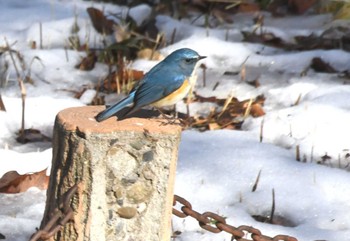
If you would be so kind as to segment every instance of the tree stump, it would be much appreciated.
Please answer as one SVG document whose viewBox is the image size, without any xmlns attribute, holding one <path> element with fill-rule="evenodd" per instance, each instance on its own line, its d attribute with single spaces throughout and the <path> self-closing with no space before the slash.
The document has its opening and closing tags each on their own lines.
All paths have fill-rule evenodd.
<svg viewBox="0 0 350 241">
<path fill-rule="evenodd" d="M 52 214 L 63 206 L 71 207 L 75 215 L 49 240 L 71 241 L 105 241 L 131 240 L 136 241 L 163 241 L 170 240 L 173 190 L 179 142 L 180 142 L 181 126 L 167 123 L 159 119 L 149 119 L 133 118 L 117 121 L 114 117 L 100 123 L 95 121 L 94 116 L 104 108 L 91 106 L 85 107 L 69 108 L 58 113 L 55 123 L 53 141 L 53 153 L 52 166 L 44 216 L 41 225 L 41 229 L 45 227 L 52 218 Z M 66 192 L 76 184 L 75 194 L 68 200 L 62 201 Z"/>
</svg>

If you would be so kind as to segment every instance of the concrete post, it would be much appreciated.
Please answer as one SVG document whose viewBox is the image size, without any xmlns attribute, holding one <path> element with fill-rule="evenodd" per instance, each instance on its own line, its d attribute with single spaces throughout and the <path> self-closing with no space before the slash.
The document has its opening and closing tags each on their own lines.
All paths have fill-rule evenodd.
<svg viewBox="0 0 350 241">
<path fill-rule="evenodd" d="M 56 118 L 54 130 L 52 167 L 45 211 L 41 226 L 42 228 L 50 219 L 50 215 L 58 205 L 59 198 L 74 184 L 78 184 L 78 189 L 72 200 L 71 205 L 74 211 L 73 220 L 69 222 L 50 240 L 71 241 L 79 240 L 104 241 L 132 240 L 137 241 L 165 241 L 170 240 L 173 191 L 177 157 L 181 131 L 181 127 L 177 125 L 167 124 L 165 120 L 133 118 L 117 121 L 113 118 L 99 124 L 93 118 L 103 107 L 88 106 L 67 109 L 60 112 Z"/>
</svg>

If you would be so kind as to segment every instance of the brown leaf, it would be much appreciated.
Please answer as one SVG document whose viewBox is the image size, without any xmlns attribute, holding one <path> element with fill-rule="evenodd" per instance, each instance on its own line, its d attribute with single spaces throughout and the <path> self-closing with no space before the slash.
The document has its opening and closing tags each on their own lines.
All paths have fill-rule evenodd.
<svg viewBox="0 0 350 241">
<path fill-rule="evenodd" d="M 205 102 L 216 103 L 218 102 L 218 98 L 214 96 L 206 97 L 199 95 L 195 92 L 194 93 L 194 97 L 195 97 L 193 101 L 195 102 L 199 102 L 201 103 Z"/>
<path fill-rule="evenodd" d="M 256 88 L 260 87 L 261 84 L 260 83 L 258 79 L 257 79 L 250 81 L 246 81 L 246 83 L 255 87 Z"/>
<path fill-rule="evenodd" d="M 204 97 L 199 95 L 194 92 L 194 97 L 193 101 L 202 102 L 211 102 L 223 107 L 219 113 L 215 108 L 207 117 L 200 116 L 196 117 L 192 117 L 187 121 L 187 125 L 200 130 L 204 131 L 204 130 L 227 129 L 240 129 L 243 123 L 242 119 L 246 112 L 247 108 L 251 108 L 249 114 L 254 117 L 258 117 L 264 115 L 265 113 L 262 107 L 265 100 L 264 96 L 257 96 L 254 101 L 250 100 L 239 101 L 237 98 L 231 97 L 224 99 L 219 99 L 215 97 Z"/>
<path fill-rule="evenodd" d="M 317 2 L 316 0 L 288 0 L 288 3 L 289 7 L 297 13 L 299 14 L 303 14 L 305 12 Z"/>
<path fill-rule="evenodd" d="M 272 33 L 265 32 L 260 34 L 261 33 L 252 32 L 254 33 L 242 31 L 242 33 L 244 37 L 244 41 L 254 43 L 260 43 L 276 47 L 280 47 L 285 45 L 285 44 L 281 38 L 277 37 Z"/>
<path fill-rule="evenodd" d="M 320 58 L 318 57 L 316 57 L 312 59 L 310 67 L 316 71 L 316 72 L 329 73 L 336 73 L 339 72 L 335 69 L 328 63 L 324 61 Z"/>
<path fill-rule="evenodd" d="M 88 71 L 93 69 L 97 61 L 97 57 L 95 53 L 93 52 L 92 52 L 87 55 L 87 56 L 82 59 L 80 63 L 79 63 L 74 67 L 80 70 Z"/>
<path fill-rule="evenodd" d="M 265 113 L 262 107 L 259 103 L 256 103 L 252 105 L 250 110 L 250 114 L 254 117 L 259 117 L 265 115 Z"/>
<path fill-rule="evenodd" d="M 20 131 L 18 135 L 19 135 L 16 139 L 19 143 L 23 143 L 34 142 L 40 142 L 51 141 L 51 138 L 46 136 L 43 134 L 38 130 L 33 128 L 28 128 L 30 129 L 24 129 L 24 132 Z"/>
<path fill-rule="evenodd" d="M 93 26 L 98 33 L 103 34 L 109 35 L 113 33 L 114 31 L 114 27 L 113 29 L 114 24 L 115 24 L 113 20 L 107 19 L 106 17 L 101 10 L 91 7 L 87 8 L 87 10 L 88 13 L 92 22 Z"/>
<path fill-rule="evenodd" d="M 3 175 L 0 179 L 0 193 L 15 193 L 24 192 L 31 187 L 35 186 L 42 190 L 43 190 L 47 189 L 49 180 L 49 176 L 46 175 L 46 168 L 45 170 L 31 174 L 27 174 L 21 175 L 17 173 L 19 172 L 13 171 L 7 172 L 7 173 Z"/>
</svg>

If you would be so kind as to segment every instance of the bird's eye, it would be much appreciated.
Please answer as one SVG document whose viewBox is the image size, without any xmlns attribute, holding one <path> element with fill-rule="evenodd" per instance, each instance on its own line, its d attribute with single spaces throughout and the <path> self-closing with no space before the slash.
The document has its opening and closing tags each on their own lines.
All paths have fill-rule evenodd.
<svg viewBox="0 0 350 241">
<path fill-rule="evenodd" d="M 190 63 L 192 60 L 193 59 L 187 58 L 185 60 L 186 63 Z"/>
</svg>

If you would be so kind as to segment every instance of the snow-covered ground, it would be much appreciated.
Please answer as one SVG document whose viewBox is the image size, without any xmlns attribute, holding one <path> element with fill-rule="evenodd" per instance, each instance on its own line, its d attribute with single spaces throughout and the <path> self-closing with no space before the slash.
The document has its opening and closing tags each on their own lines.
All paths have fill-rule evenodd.
<svg viewBox="0 0 350 241">
<path fill-rule="evenodd" d="M 199 26 L 202 20 L 196 21 L 197 26 L 191 25 L 191 20 L 176 21 L 167 16 L 157 16 L 157 25 L 169 40 L 174 28 L 178 28 L 175 43 L 160 51 L 165 55 L 180 47 L 190 47 L 209 58 L 203 60 L 207 67 L 207 86 L 203 87 L 200 80 L 197 84 L 197 93 L 203 96 L 214 96 L 225 98 L 232 95 L 241 100 L 263 94 L 266 98 L 264 109 L 267 115 L 257 118 L 248 117 L 243 124 L 243 131 L 226 130 L 202 132 L 191 130 L 184 131 L 180 148 L 175 193 L 189 200 L 197 211 L 213 211 L 227 218 L 228 223 L 235 226 L 250 225 L 260 229 L 262 233 L 271 236 L 285 234 L 296 237 L 302 241 L 319 240 L 350 241 L 350 176 L 348 172 L 350 147 L 350 90 L 349 81 L 334 74 L 317 73 L 310 69 L 305 76 L 300 74 L 308 68 L 312 58 L 319 57 L 340 71 L 350 70 L 350 53 L 340 50 L 318 50 L 299 52 L 287 52 L 272 47 L 242 42 L 241 30 L 249 31 L 253 29 L 252 15 L 237 14 L 229 32 L 224 28 L 208 29 Z M 65 49 L 75 18 L 80 29 L 78 33 L 81 42 L 89 41 L 90 46 L 99 45 L 102 38 L 93 29 L 85 9 L 92 6 L 116 13 L 127 11 L 124 7 L 80 1 L 32 0 L 0 0 L 0 46 L 5 47 L 4 36 L 12 47 L 20 52 L 29 67 L 32 59 L 31 74 L 34 84 L 26 84 L 27 95 L 26 106 L 26 128 L 34 127 L 50 137 L 56 112 L 68 107 L 86 105 L 94 95 L 92 88 L 107 71 L 107 66 L 98 63 L 92 71 L 81 71 L 74 67 L 86 53 Z M 16 170 L 21 174 L 40 171 L 49 166 L 51 161 L 51 150 L 50 143 L 17 144 L 15 133 L 20 129 L 21 111 L 20 92 L 12 64 L 7 74 L 7 84 L 1 91 L 7 112 L 0 112 L 0 176 L 9 171 Z M 10 241 L 26 241 L 40 224 L 45 202 L 45 192 L 32 187 L 27 192 L 18 194 L 0 194 L 0 232 Z M 266 16 L 265 28 L 291 44 L 295 35 L 320 34 L 331 22 L 331 16 L 326 15 L 274 18 Z M 213 234 L 202 230 L 194 220 L 173 217 L 174 230 L 183 232 L 175 240 L 231 240 L 227 233 Z M 275 189 L 276 215 L 288 221 L 290 227 L 262 223 L 254 220 L 251 215 L 269 215 L 272 203 L 272 189 Z M 240 75 L 222 75 L 227 71 L 238 71 L 246 58 L 247 81 L 241 81 Z M 156 61 L 136 60 L 133 64 L 134 68 L 148 71 Z M 133 9 L 131 13 L 139 21 L 150 8 L 144 5 Z M 190 113 L 205 112 L 208 107 L 193 102 Z M 84 87 L 92 89 L 79 100 L 69 90 L 80 91 Z M 30 49 L 31 42 L 40 43 L 39 25 L 42 24 L 42 49 Z M 0 59 L 0 71 L 6 61 L 11 62 L 8 54 L 1 54 Z M 300 147 L 300 155 L 307 163 L 296 161 L 296 146 Z M 256 192 L 251 191 L 260 170 L 261 175 Z M 246 82 L 257 78 L 261 86 L 256 88 Z M 258 142 L 263 121 L 263 143 Z M 112 103 L 116 98 L 113 94 L 105 98 Z M 179 102 L 177 110 L 184 110 L 185 105 Z M 324 161 L 324 155 L 331 158 Z"/>
</svg>

